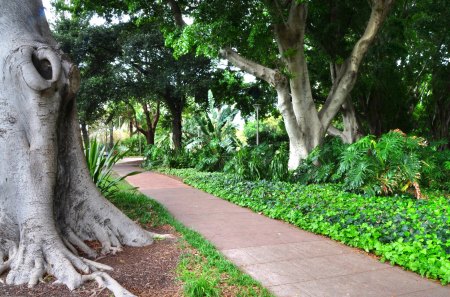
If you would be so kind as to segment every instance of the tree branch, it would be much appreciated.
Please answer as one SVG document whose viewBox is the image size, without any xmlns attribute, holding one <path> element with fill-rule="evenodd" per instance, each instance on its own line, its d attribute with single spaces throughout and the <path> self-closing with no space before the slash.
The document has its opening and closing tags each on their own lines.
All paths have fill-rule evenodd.
<svg viewBox="0 0 450 297">
<path fill-rule="evenodd" d="M 160 100 L 158 100 L 157 103 L 156 109 L 156 113 L 153 119 L 152 126 L 152 127 L 155 131 L 158 121 L 159 121 L 160 113 Z"/>
<path fill-rule="evenodd" d="M 286 20 L 281 7 L 284 4 L 279 3 L 279 1 L 277 0 L 267 0 L 265 1 L 264 1 L 267 7 L 267 8 L 272 16 L 273 21 L 276 23 L 281 23 L 286 25 L 287 21 L 288 20 Z"/>
<path fill-rule="evenodd" d="M 187 25 L 183 19 L 181 9 L 177 1 L 173 0 L 166 0 L 167 3 L 170 7 L 171 8 L 174 19 L 176 25 L 181 28 Z"/>
<path fill-rule="evenodd" d="M 282 81 L 283 83 L 286 79 L 279 71 L 266 67 L 253 61 L 243 57 L 233 50 L 229 48 L 220 49 L 219 54 L 220 52 L 221 56 L 229 61 L 235 66 L 246 72 L 255 76 L 267 82 L 276 88 Z"/>
<path fill-rule="evenodd" d="M 355 45 L 350 56 L 348 57 L 335 81 L 328 97 L 324 105 L 319 113 L 319 117 L 325 130 L 329 125 L 339 110 L 345 99 L 352 89 L 356 81 L 358 71 L 361 63 L 369 47 L 372 43 L 376 36 L 392 5 L 395 0 L 372 0 L 372 9 L 370 17 L 364 33 Z"/>
<path fill-rule="evenodd" d="M 327 133 L 332 136 L 336 137 L 340 137 L 342 139 L 345 137 L 342 131 L 341 131 L 335 127 L 331 125 L 328 128 Z"/>
<path fill-rule="evenodd" d="M 131 63 L 131 64 L 137 71 L 146 76 L 150 73 L 150 72 L 143 68 L 143 67 L 136 63 Z"/>
</svg>

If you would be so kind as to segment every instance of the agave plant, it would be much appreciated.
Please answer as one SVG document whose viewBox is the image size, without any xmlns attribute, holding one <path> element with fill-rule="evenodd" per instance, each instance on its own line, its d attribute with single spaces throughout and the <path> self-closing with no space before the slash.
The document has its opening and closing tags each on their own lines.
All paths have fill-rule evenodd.
<svg viewBox="0 0 450 297">
<path fill-rule="evenodd" d="M 95 140 L 90 141 L 89 145 L 85 151 L 85 156 L 89 171 L 92 179 L 105 197 L 112 197 L 118 191 L 118 183 L 127 177 L 133 175 L 140 173 L 136 171 L 121 177 L 113 177 L 113 166 L 126 155 L 127 151 L 119 151 L 117 142 L 108 153 L 106 147 L 100 144 Z"/>
</svg>

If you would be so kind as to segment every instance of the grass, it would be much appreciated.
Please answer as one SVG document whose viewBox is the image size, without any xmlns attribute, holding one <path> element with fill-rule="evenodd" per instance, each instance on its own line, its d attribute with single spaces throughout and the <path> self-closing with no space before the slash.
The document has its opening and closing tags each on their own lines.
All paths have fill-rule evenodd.
<svg viewBox="0 0 450 297">
<path fill-rule="evenodd" d="M 174 227 L 182 236 L 181 244 L 183 251 L 177 270 L 177 275 L 180 281 L 183 283 L 184 295 L 188 297 L 207 297 L 224 296 L 249 297 L 253 296 L 268 297 L 273 296 L 257 282 L 247 275 L 242 272 L 233 264 L 226 259 L 217 251 L 215 247 L 198 233 L 188 228 L 173 218 L 164 207 L 155 201 L 150 199 L 146 196 L 134 191 L 132 187 L 126 183 L 122 183 L 119 187 L 120 191 L 113 197 L 109 200 L 132 219 L 138 221 L 143 225 L 156 227 L 168 224 Z"/>
</svg>

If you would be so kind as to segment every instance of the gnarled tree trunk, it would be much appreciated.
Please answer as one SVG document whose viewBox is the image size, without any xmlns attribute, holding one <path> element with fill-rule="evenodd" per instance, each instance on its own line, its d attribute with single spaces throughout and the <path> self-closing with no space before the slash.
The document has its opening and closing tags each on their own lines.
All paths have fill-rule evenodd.
<svg viewBox="0 0 450 297">
<path fill-rule="evenodd" d="M 78 70 L 59 49 L 52 37 L 46 20 L 41 0 L 18 1 L 0 0 L 0 69 L 1 73 L 0 86 L 0 274 L 7 273 L 6 282 L 10 284 L 27 284 L 34 286 L 45 273 L 51 274 L 71 289 L 78 287 L 87 279 L 101 279 L 117 295 L 128 295 L 127 291 L 104 273 L 96 271 L 99 265 L 77 255 L 76 247 L 92 258 L 97 254 L 85 244 L 83 240 L 98 240 L 102 243 L 103 253 L 116 252 L 123 245 L 140 246 L 152 243 L 152 234 L 140 228 L 103 197 L 92 182 L 84 160 L 81 144 L 80 130 L 75 105 L 75 96 L 79 83 Z"/>
</svg>

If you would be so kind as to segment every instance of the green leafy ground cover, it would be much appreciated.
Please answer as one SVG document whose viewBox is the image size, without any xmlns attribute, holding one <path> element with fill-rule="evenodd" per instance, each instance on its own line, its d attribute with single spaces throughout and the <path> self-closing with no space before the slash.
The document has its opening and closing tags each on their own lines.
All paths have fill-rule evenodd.
<svg viewBox="0 0 450 297">
<path fill-rule="evenodd" d="M 183 284 L 184 296 L 191 297 L 213 297 L 217 296 L 256 297 L 272 297 L 272 295 L 257 282 L 247 275 L 243 273 L 227 260 L 217 251 L 213 245 L 206 240 L 198 233 L 187 228 L 172 217 L 167 210 L 155 201 L 150 199 L 146 196 L 133 191 L 132 187 L 122 182 L 120 185 L 121 190 L 108 199 L 132 219 L 138 221 L 143 225 L 147 225 L 155 227 L 168 224 L 172 226 L 182 235 L 181 244 L 183 251 L 182 257 L 177 268 L 177 276 Z"/>
<path fill-rule="evenodd" d="M 199 172 L 192 169 L 167 169 L 162 172 L 181 177 L 188 184 L 234 203 L 264 214 L 272 218 L 283 220 L 304 229 L 318 234 L 322 234 L 351 246 L 360 248 L 380 256 L 380 260 L 399 265 L 427 277 L 438 279 L 444 284 L 450 283 L 450 199 L 441 194 L 428 194 L 428 200 L 418 200 L 405 196 L 381 197 L 367 197 L 343 191 L 341 185 L 321 184 L 304 185 L 284 182 L 254 181 L 243 181 L 230 175 L 219 173 L 211 173 Z"/>
</svg>

